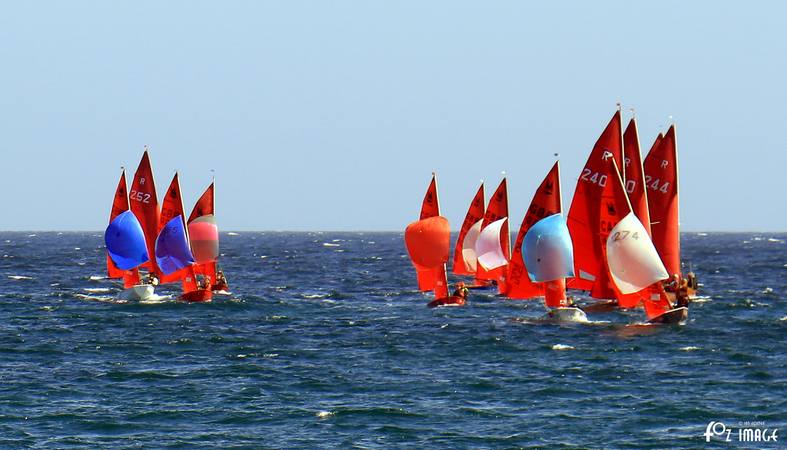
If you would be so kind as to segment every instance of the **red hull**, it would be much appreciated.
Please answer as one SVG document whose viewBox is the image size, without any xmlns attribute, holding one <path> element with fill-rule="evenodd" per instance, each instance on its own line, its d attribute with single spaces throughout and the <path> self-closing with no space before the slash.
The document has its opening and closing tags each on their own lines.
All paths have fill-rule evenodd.
<svg viewBox="0 0 787 450">
<path fill-rule="evenodd" d="M 180 299 L 187 302 L 207 302 L 211 301 L 213 294 L 210 289 L 200 289 L 188 292 L 185 292 L 181 295 Z"/>
<path fill-rule="evenodd" d="M 450 296 L 434 300 L 426 305 L 431 308 L 442 306 L 464 306 L 466 302 L 464 298 L 457 296 Z"/>
</svg>

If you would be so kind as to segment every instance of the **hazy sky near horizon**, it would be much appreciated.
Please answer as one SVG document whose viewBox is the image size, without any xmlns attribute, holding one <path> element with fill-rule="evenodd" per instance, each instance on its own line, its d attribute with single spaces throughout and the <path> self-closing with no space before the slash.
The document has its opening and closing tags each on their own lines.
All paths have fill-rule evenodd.
<svg viewBox="0 0 787 450">
<path fill-rule="evenodd" d="M 0 180 L 5 208 L 0 217 L 0 230 L 101 230 L 106 224 L 121 165 L 133 174 L 145 145 L 149 145 L 160 197 L 178 169 L 188 211 L 216 171 L 218 225 L 225 230 L 401 230 L 416 218 L 432 171 L 437 171 L 442 212 L 457 230 L 481 178 L 486 181 L 487 198 L 507 171 L 512 228 L 518 227 L 534 191 L 560 153 L 564 204 L 567 211 L 578 175 L 594 142 L 621 101 L 626 121 L 635 107 L 644 154 L 672 115 L 678 126 L 682 226 L 685 231 L 787 231 L 787 133 L 787 75 L 787 2 L 722 2 L 324 1 L 282 1 L 134 1 L 4 2 L 0 16 L 0 143 L 4 172 Z"/>
</svg>

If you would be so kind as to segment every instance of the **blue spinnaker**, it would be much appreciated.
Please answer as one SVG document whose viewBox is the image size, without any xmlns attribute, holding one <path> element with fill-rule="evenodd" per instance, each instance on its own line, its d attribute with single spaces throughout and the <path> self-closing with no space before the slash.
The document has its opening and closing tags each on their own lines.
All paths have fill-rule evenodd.
<svg viewBox="0 0 787 450">
<path fill-rule="evenodd" d="M 183 222 L 182 216 L 178 215 L 167 222 L 160 232 L 156 240 L 155 249 L 156 262 L 161 270 L 165 275 L 169 275 L 194 263 L 194 259 L 189 247 Z"/>
<path fill-rule="evenodd" d="M 531 281 L 536 282 L 545 282 L 574 276 L 573 263 L 573 250 L 571 238 L 564 217 L 559 213 L 539 220 L 529 229 L 525 236 L 522 249 L 525 264 Z"/>
<path fill-rule="evenodd" d="M 125 211 L 114 218 L 110 223 L 105 231 L 105 243 L 110 257 L 117 267 L 122 270 L 130 270 L 148 261 L 149 260 L 144 233 L 140 223 L 134 214 L 130 211 Z"/>
</svg>

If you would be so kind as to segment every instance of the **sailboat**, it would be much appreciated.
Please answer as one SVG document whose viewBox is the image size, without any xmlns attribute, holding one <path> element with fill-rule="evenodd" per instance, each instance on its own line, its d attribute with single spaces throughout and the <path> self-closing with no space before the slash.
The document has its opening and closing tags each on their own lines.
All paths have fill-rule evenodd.
<svg viewBox="0 0 787 450">
<path fill-rule="evenodd" d="M 648 192 L 648 206 L 651 216 L 653 241 L 670 275 L 682 279 L 679 222 L 679 193 L 676 133 L 676 125 L 672 124 L 665 135 L 657 141 L 646 157 L 643 164 L 644 174 L 644 182 Z M 690 285 L 688 294 L 693 297 L 696 292 L 696 279 L 691 272 L 688 279 Z"/>
<path fill-rule="evenodd" d="M 555 163 L 536 191 L 520 228 L 509 268 L 508 288 L 507 295 L 513 298 L 530 298 L 543 295 L 549 318 L 561 321 L 586 322 L 587 318 L 584 312 L 571 303 L 566 294 L 566 277 L 574 277 L 572 242 L 562 210 L 560 182 L 559 161 Z"/>
<path fill-rule="evenodd" d="M 217 267 L 217 261 L 219 254 L 219 235 L 215 219 L 214 200 L 214 183 L 213 181 L 200 197 L 194 206 L 187 222 L 192 252 L 196 261 L 195 271 L 212 281 L 211 290 L 215 293 L 229 293 L 229 288 L 223 274 Z"/>
<path fill-rule="evenodd" d="M 484 185 L 482 181 L 477 191 L 470 204 L 458 236 L 454 250 L 452 271 L 456 275 L 476 275 L 478 270 L 477 259 L 477 255 L 475 251 L 475 245 L 481 230 L 485 210 Z M 484 283 L 476 279 L 473 287 L 479 287 L 484 286 Z"/>
<path fill-rule="evenodd" d="M 507 184 L 505 176 L 490 199 L 483 217 L 481 229 L 475 244 L 475 248 L 478 264 L 476 277 L 481 280 L 490 280 L 498 283 L 498 292 L 503 293 L 506 289 L 507 268 L 510 257 L 510 242 L 508 222 L 508 209 Z"/>
<path fill-rule="evenodd" d="M 603 244 L 599 237 L 603 231 L 600 219 L 602 194 L 609 183 L 608 159 L 618 167 L 622 167 L 623 157 L 623 139 L 621 125 L 621 113 L 619 108 L 615 113 L 594 145 L 578 180 L 567 218 L 568 228 L 574 245 L 574 255 L 575 277 L 568 281 L 567 286 L 576 289 L 589 291 L 592 298 L 608 300 L 584 309 L 589 312 L 603 311 L 617 307 L 614 291 L 602 261 Z"/>
<path fill-rule="evenodd" d="M 423 201 L 419 220 L 408 225 L 405 231 L 405 243 L 411 260 L 416 270 L 419 289 L 423 291 L 434 291 L 435 300 L 429 303 L 430 307 L 451 305 L 459 306 L 464 304 L 464 298 L 449 296 L 446 269 L 446 263 L 449 259 L 450 231 L 448 220 L 440 214 L 436 177 L 434 173 Z"/>
<path fill-rule="evenodd" d="M 178 174 L 175 173 L 162 203 L 161 215 L 160 217 L 161 225 L 155 245 L 155 253 L 157 264 L 161 272 L 161 279 L 162 283 L 173 282 L 182 282 L 183 290 L 181 300 L 190 301 L 209 301 L 212 296 L 209 287 L 205 289 L 198 286 L 194 265 L 195 260 L 191 252 L 188 231 L 186 225 Z"/>
<path fill-rule="evenodd" d="M 125 173 L 125 169 L 122 169 L 121 177 L 117 186 L 111 211 L 109 225 L 105 232 L 105 243 L 107 247 L 107 272 L 109 278 L 122 278 L 125 290 L 121 293 L 121 297 L 137 300 L 146 300 L 154 295 L 154 287 L 149 284 L 141 284 L 138 270 L 138 266 L 149 260 L 144 233 L 139 222 L 130 209 Z"/>
<path fill-rule="evenodd" d="M 684 307 L 672 308 L 661 283 L 668 278 L 667 270 L 645 228 L 634 213 L 630 203 L 617 165 L 611 153 L 607 153 L 602 156 L 601 175 L 606 176 L 608 181 L 602 188 L 599 216 L 599 233 L 596 239 L 601 245 L 600 260 L 620 307 L 631 308 L 643 303 L 649 323 L 676 323 L 686 320 L 689 311 Z"/>
</svg>

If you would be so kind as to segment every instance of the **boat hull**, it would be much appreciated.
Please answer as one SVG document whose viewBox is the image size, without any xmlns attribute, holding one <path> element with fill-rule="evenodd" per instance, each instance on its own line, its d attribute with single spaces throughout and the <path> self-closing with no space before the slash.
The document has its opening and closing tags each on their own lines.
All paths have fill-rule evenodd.
<svg viewBox="0 0 787 450">
<path fill-rule="evenodd" d="M 426 305 L 430 308 L 440 307 L 459 306 L 465 306 L 466 301 L 463 297 L 457 296 L 450 296 L 434 300 Z"/>
<path fill-rule="evenodd" d="M 608 313 L 618 309 L 618 302 L 614 300 L 609 300 L 605 301 L 599 301 L 587 306 L 583 307 L 583 308 L 586 313 Z"/>
<path fill-rule="evenodd" d="M 667 311 L 660 315 L 648 320 L 648 323 L 655 324 L 679 324 L 685 321 L 688 317 L 688 308 L 684 307 L 679 307 Z"/>
<path fill-rule="evenodd" d="M 561 322 L 588 322 L 587 316 L 583 310 L 575 307 L 561 307 L 557 308 L 553 308 L 548 311 L 547 316 L 549 319 Z"/>
<path fill-rule="evenodd" d="M 121 292 L 120 297 L 128 300 L 137 301 L 146 301 L 152 299 L 155 295 L 154 291 L 155 289 L 153 285 L 149 284 L 141 284 L 139 285 L 135 285 Z"/>
<path fill-rule="evenodd" d="M 186 302 L 210 302 L 212 299 L 212 291 L 209 289 L 199 289 L 197 290 L 183 293 L 179 299 Z"/>
</svg>

